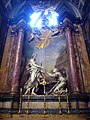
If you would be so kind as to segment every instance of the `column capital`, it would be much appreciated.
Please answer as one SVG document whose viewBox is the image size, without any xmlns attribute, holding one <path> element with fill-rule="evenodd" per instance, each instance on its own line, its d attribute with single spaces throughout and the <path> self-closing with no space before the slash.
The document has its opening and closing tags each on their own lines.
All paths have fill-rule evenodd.
<svg viewBox="0 0 90 120">
<path fill-rule="evenodd" d="M 65 18 L 63 21 L 63 25 L 65 29 L 66 28 L 67 30 L 67 28 L 71 29 L 75 26 L 73 24 L 69 19 Z"/>
<path fill-rule="evenodd" d="M 15 27 L 12 27 L 11 30 L 11 37 L 14 37 L 16 35 L 16 31 Z"/>
<path fill-rule="evenodd" d="M 64 22 L 60 25 L 60 29 L 64 30 L 63 31 L 67 30 L 71 30 L 76 33 L 78 32 L 78 27 L 72 23 L 69 19 L 66 18 L 62 21 Z"/>
<path fill-rule="evenodd" d="M 27 24 L 25 20 L 23 19 L 21 19 L 16 25 L 16 29 L 20 31 L 25 32 L 23 31 L 27 29 Z"/>
</svg>

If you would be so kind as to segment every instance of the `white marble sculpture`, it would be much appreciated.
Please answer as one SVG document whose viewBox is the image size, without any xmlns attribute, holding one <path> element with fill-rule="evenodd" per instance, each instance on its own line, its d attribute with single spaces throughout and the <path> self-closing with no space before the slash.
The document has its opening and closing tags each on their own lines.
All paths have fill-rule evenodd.
<svg viewBox="0 0 90 120">
<path fill-rule="evenodd" d="M 42 66 L 39 66 L 36 62 L 36 54 L 33 54 L 32 57 L 26 67 L 27 71 L 29 71 L 29 75 L 30 73 L 28 80 L 25 85 L 24 87 L 26 90 L 25 94 L 27 94 L 31 89 L 32 87 L 32 91 L 31 94 L 33 94 L 33 95 L 37 93 L 34 92 L 36 87 L 37 90 L 38 86 L 38 82 L 39 83 L 42 78 L 43 80 L 44 75 Z"/>
<path fill-rule="evenodd" d="M 65 79 L 58 70 L 59 69 L 55 68 L 54 69 L 52 74 L 50 73 L 47 74 L 52 77 L 57 81 L 55 85 L 54 85 L 52 89 L 51 87 L 51 90 L 47 93 L 50 94 L 63 94 L 67 92 L 67 90 L 64 90 L 64 88 L 66 85 L 66 80 Z"/>
</svg>

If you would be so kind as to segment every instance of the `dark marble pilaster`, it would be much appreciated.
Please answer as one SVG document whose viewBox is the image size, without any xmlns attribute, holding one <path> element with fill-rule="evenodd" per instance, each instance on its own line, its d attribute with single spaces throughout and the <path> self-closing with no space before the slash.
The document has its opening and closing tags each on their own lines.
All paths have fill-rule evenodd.
<svg viewBox="0 0 90 120">
<path fill-rule="evenodd" d="M 12 26 L 9 26 L 8 29 L 6 40 L 6 41 L 3 54 L 1 66 L 0 69 L 1 67 L 0 71 L 1 75 L 0 76 L 0 91 L 4 92 L 9 91 L 8 88 L 7 84 L 8 80 L 7 78 L 8 74 L 9 65 L 9 61 L 10 57 L 9 59 L 10 53 L 11 47 L 10 49 L 11 43 L 11 32 Z"/>
<path fill-rule="evenodd" d="M 78 26 L 79 32 L 79 37 L 81 52 L 81 62 L 83 75 L 84 80 L 83 78 L 84 84 L 84 86 L 85 92 L 89 93 L 90 91 L 90 64 L 87 51 L 86 48 L 85 42 L 86 40 L 84 37 L 82 26 L 82 25 L 79 24 Z"/>
<path fill-rule="evenodd" d="M 84 93 L 85 91 L 84 82 L 83 69 L 82 62 L 82 58 L 81 47 L 79 37 L 79 32 L 75 34 L 74 35 L 74 43 L 76 47 L 75 50 L 76 48 L 77 58 L 77 62 L 79 74 L 79 81 L 81 93 Z"/>
</svg>

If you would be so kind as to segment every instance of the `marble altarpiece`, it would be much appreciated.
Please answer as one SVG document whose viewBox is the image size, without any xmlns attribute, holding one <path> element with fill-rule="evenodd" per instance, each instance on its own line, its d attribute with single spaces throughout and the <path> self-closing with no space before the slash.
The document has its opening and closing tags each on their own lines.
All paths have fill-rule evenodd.
<svg viewBox="0 0 90 120">
<path fill-rule="evenodd" d="M 82 25 L 80 20 L 74 22 L 75 12 L 74 15 L 72 10 L 72 14 L 71 20 L 67 15 L 62 18 L 62 23 L 55 27 L 45 27 L 41 29 L 33 29 L 27 24 L 25 16 L 22 17 L 22 13 L 19 19 L 19 13 L 16 18 L 15 13 L 11 14 L 13 20 L 9 21 L 10 23 L 7 28 L 8 28 L 4 50 L 1 63 L 0 74 L 0 91 L 1 95 L 0 100 L 0 109 L 2 113 L 18 114 L 19 113 L 24 114 L 22 113 L 41 114 L 60 114 L 65 113 L 69 114 L 76 113 L 88 113 L 90 106 L 90 95 L 89 97 L 90 84 L 89 79 L 90 81 L 90 71 L 89 62 L 86 49 L 83 33 Z M 56 10 L 60 15 L 60 9 L 62 8 L 62 4 L 65 8 L 65 11 L 70 8 L 63 2 Z M 27 11 L 26 7 L 28 6 L 26 1 L 24 8 Z M 89 33 L 89 29 L 86 24 L 85 27 Z M 17 19 L 14 22 L 14 17 Z M 20 13 L 24 11 L 19 11 Z M 34 64 L 35 66 L 31 65 Z M 63 12 L 62 15 L 63 17 Z"/>
</svg>

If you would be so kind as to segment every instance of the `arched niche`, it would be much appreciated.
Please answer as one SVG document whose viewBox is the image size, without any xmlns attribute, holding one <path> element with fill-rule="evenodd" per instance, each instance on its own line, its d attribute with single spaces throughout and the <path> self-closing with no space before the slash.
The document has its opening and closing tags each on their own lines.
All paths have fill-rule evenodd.
<svg viewBox="0 0 90 120">
<path fill-rule="evenodd" d="M 57 35 L 53 37 L 52 36 L 53 33 L 52 32 L 53 31 L 57 31 L 57 28 L 52 28 L 52 31 L 50 29 L 48 29 L 44 28 L 46 29 L 37 30 L 37 32 L 40 32 L 41 36 L 40 35 L 40 40 L 36 35 L 34 39 L 30 41 L 29 40 L 31 36 L 32 31 L 28 32 L 26 40 L 27 41 L 24 47 L 24 54 L 23 58 L 25 62 L 25 65 L 27 65 L 29 61 L 30 60 L 33 53 L 37 54 L 37 60 L 36 60 L 38 64 L 43 66 L 46 71 L 51 72 L 52 72 L 54 68 L 58 68 L 59 70 L 65 78 L 66 80 L 67 78 L 69 83 L 70 81 L 70 72 L 68 68 L 69 68 L 68 54 L 65 32 L 64 32 L 61 34 Z M 62 3 L 58 5 L 55 11 L 57 11 L 60 17 L 61 17 L 61 21 L 59 17 L 59 23 L 64 20 L 66 18 L 67 18 L 72 22 L 70 22 L 72 27 L 74 27 L 72 23 L 73 22 L 74 24 L 79 17 L 80 19 L 80 14 L 78 10 L 72 5 L 68 3 L 62 2 Z M 22 88 L 23 86 L 27 80 L 25 79 L 29 79 L 26 77 L 28 76 L 27 73 L 26 67 L 24 66 L 25 68 L 25 72 L 24 70 L 22 74 L 25 75 L 22 78 L 23 83 L 21 84 Z M 52 87 L 53 81 L 51 84 L 47 85 L 47 91 Z M 38 93 L 43 94 L 43 90 L 42 86 L 40 86 L 41 88 Z M 50 78 L 46 78 L 48 79 L 47 82 L 50 82 Z M 68 27 L 67 25 L 66 27 Z M 29 42 L 28 44 L 28 40 Z M 71 40 L 72 42 L 72 39 Z M 73 46 L 74 48 L 74 45 Z"/>
</svg>

